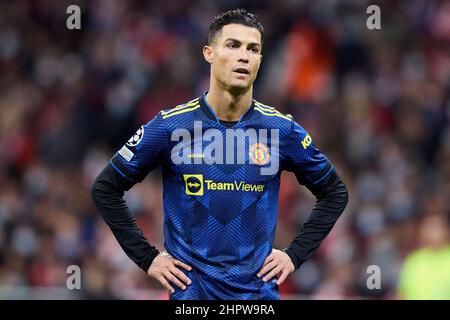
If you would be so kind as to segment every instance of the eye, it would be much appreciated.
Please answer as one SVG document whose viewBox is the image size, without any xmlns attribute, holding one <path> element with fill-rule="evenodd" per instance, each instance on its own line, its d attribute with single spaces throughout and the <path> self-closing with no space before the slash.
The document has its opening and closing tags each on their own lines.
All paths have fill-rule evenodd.
<svg viewBox="0 0 450 320">
<path fill-rule="evenodd" d="M 255 47 L 254 47 L 250 49 L 252 53 L 259 53 L 259 49 Z"/>
<path fill-rule="evenodd" d="M 234 43 L 229 43 L 227 46 L 227 47 L 232 48 L 237 48 L 237 45 Z"/>
</svg>

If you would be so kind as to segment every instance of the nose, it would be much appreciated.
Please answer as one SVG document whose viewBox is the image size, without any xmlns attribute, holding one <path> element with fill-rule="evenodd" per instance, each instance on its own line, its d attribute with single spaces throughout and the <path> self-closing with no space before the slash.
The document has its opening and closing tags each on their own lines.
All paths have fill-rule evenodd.
<svg viewBox="0 0 450 320">
<path fill-rule="evenodd" d="M 238 61 L 239 62 L 245 63 L 249 63 L 249 59 L 247 57 L 243 58 L 245 57 L 241 57 Z"/>
<path fill-rule="evenodd" d="M 249 63 L 248 53 L 246 49 L 247 48 L 242 48 L 239 52 L 239 58 L 238 62 Z"/>
</svg>

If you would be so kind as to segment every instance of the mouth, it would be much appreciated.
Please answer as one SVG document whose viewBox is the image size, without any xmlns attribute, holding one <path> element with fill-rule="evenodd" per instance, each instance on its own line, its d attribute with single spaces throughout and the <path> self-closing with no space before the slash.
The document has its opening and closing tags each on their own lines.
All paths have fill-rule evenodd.
<svg viewBox="0 0 450 320">
<path fill-rule="evenodd" d="M 250 73 L 251 72 L 247 69 L 242 67 L 238 68 L 237 68 L 233 70 L 233 72 L 243 75 L 249 75 Z"/>
</svg>

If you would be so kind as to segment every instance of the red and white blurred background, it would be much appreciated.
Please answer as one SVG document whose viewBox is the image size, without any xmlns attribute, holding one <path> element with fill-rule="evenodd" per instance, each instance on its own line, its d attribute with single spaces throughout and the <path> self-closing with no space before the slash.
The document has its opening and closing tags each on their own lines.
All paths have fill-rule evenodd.
<svg viewBox="0 0 450 320">
<path fill-rule="evenodd" d="M 318 146 L 333 162 L 350 191 L 350 203 L 335 228 L 310 261 L 286 281 L 280 289 L 283 299 L 305 299 L 392 299 L 399 298 L 398 285 L 403 263 L 409 254 L 424 244 L 420 234 L 421 222 L 428 215 L 450 213 L 450 1 L 361 1 L 357 0 L 313 1 L 189 1 L 185 0 L 143 1 L 98 0 L 92 1 L 0 1 L 0 298 L 27 299 L 115 298 L 120 299 L 167 299 L 166 293 L 125 256 L 90 199 L 90 187 L 95 177 L 113 154 L 141 124 L 146 123 L 161 109 L 174 106 L 201 94 L 208 88 L 209 68 L 201 54 L 211 19 L 221 11 L 241 7 L 259 15 L 266 29 L 262 65 L 255 87 L 255 98 L 294 116 L 309 132 Z M 154 172 L 126 195 L 127 201 L 149 240 L 163 249 L 161 179 L 159 172 Z M 283 173 L 280 197 L 279 224 L 274 247 L 282 248 L 291 241 L 314 204 L 314 199 L 305 188 L 299 186 L 293 175 Z M 81 266 L 82 291 L 68 290 L 66 268 L 72 264 Z M 68 30 L 66 8 L 71 4 L 78 4 L 82 11 L 81 30 Z M 381 30 L 368 30 L 366 7 L 376 3 L 381 9 Z M 368 265 L 378 265 L 381 271 L 381 290 L 369 290 L 366 285 Z"/>
</svg>

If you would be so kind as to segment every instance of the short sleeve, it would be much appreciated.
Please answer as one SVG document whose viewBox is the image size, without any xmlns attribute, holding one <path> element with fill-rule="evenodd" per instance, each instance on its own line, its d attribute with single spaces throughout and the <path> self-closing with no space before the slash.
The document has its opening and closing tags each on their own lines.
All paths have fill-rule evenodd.
<svg viewBox="0 0 450 320">
<path fill-rule="evenodd" d="M 283 169 L 294 173 L 301 184 L 308 186 L 314 185 L 326 178 L 333 168 L 333 167 L 327 158 L 315 145 L 311 137 L 304 128 L 300 126 L 297 122 L 293 121 L 292 130 L 286 141 L 284 151 L 284 160 Z"/>
<path fill-rule="evenodd" d="M 167 144 L 168 144 L 166 131 L 160 113 L 154 119 L 139 128 L 136 132 L 111 159 L 111 163 L 115 170 L 127 179 L 136 183 L 142 181 L 149 172 L 162 164 L 167 156 Z"/>
</svg>

